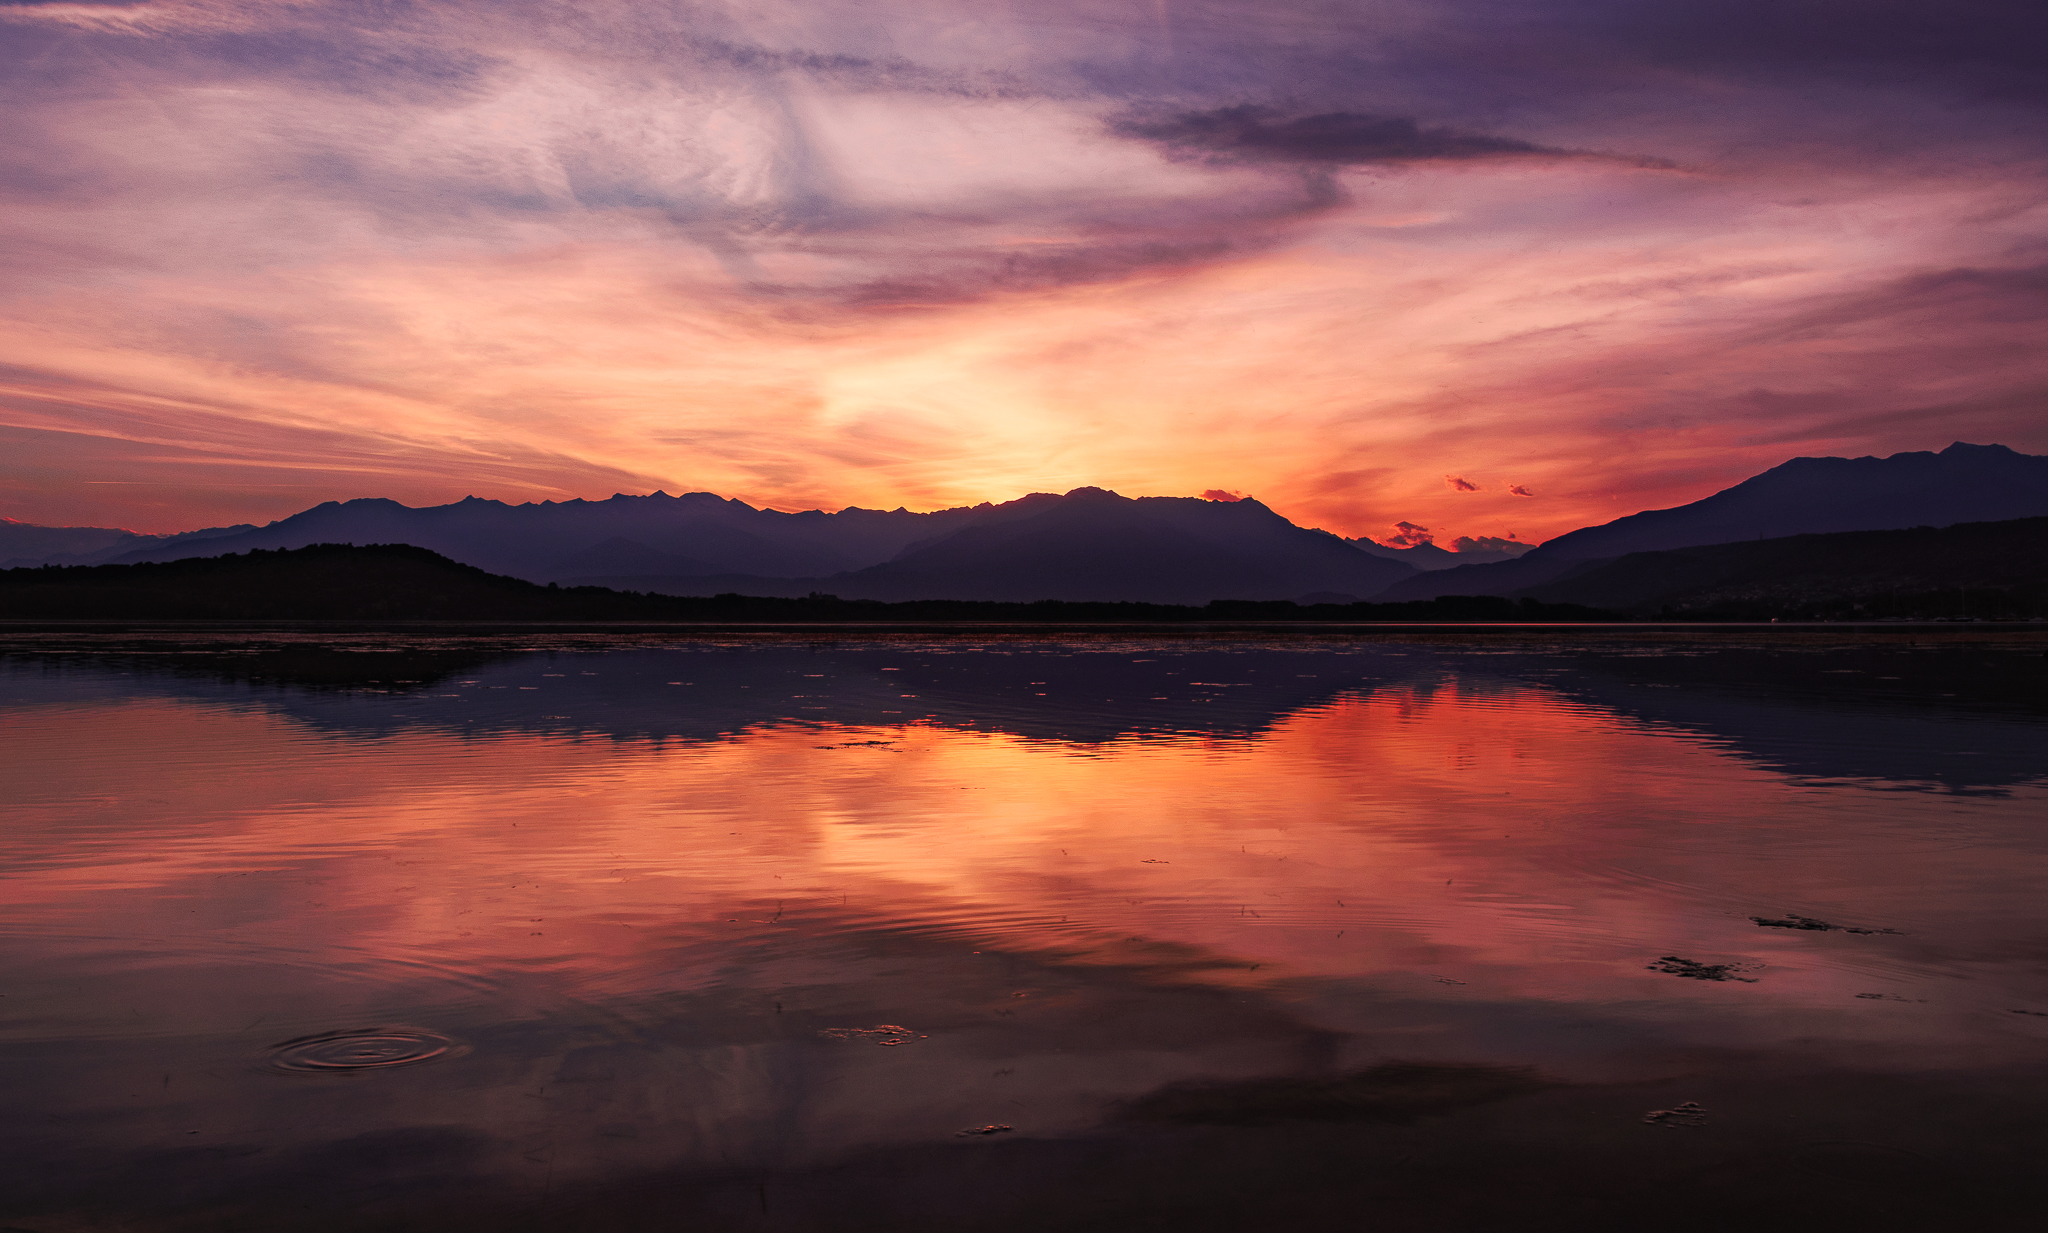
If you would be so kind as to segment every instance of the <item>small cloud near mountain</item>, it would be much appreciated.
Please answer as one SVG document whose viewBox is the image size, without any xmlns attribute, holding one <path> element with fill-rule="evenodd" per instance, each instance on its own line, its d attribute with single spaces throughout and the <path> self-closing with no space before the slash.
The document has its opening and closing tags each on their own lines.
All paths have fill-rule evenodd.
<svg viewBox="0 0 2048 1233">
<path fill-rule="evenodd" d="M 1398 533 L 1382 541 L 1387 547 L 1410 548 L 1432 543 L 1433 535 L 1429 528 L 1403 520 L 1394 524 Z"/>
<path fill-rule="evenodd" d="M 1468 492 L 1481 491 L 1480 486 L 1460 476 L 1445 475 L 1444 480 L 1453 491 Z"/>
<path fill-rule="evenodd" d="M 1507 491 L 1511 494 L 1524 497 L 1534 497 L 1535 494 L 1522 485 L 1510 485 Z"/>
<path fill-rule="evenodd" d="M 1512 532 L 1505 538 L 1492 536 L 1470 537 L 1462 536 L 1453 540 L 1453 550 L 1458 553 L 1504 553 L 1518 555 L 1536 546 L 1515 540 Z"/>
<path fill-rule="evenodd" d="M 1199 495 L 1206 500 L 1224 502 L 1235 502 L 1247 499 L 1247 494 L 1233 491 L 1212 488 L 1204 491 Z"/>
</svg>

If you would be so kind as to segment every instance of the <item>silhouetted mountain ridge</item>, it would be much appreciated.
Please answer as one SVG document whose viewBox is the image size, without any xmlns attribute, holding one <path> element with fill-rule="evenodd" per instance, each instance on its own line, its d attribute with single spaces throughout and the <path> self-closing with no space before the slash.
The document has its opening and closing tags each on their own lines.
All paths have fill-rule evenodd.
<svg viewBox="0 0 2048 1233">
<path fill-rule="evenodd" d="M 1884 458 L 1799 457 L 1689 505 L 1638 513 L 1551 539 L 1517 560 L 1498 564 L 1470 565 L 1406 580 L 1374 598 L 1385 600 L 1421 599 L 1450 594 L 1516 595 L 1549 582 L 1579 576 L 1592 564 L 1628 554 L 1811 534 L 1944 526 L 2048 516 L 2048 456 L 2021 454 L 2006 447 L 1955 442 L 1941 452 L 1898 453 Z"/>
<path fill-rule="evenodd" d="M 965 523 L 977 513 L 973 507 L 924 514 L 851 508 L 832 514 L 814 510 L 795 514 L 759 508 L 709 493 L 657 494 L 642 496 L 619 494 L 605 500 L 512 504 L 472 497 L 448 505 L 413 508 L 380 497 L 325 503 L 269 525 L 207 542 L 206 553 L 303 547 L 315 543 L 410 543 L 490 571 L 539 582 L 556 581 L 566 574 L 612 572 L 581 559 L 621 540 L 660 556 L 678 558 L 706 572 L 738 572 L 785 576 L 833 573 L 887 560 L 912 542 Z M 193 553 L 183 542 L 146 547 L 112 559 L 119 563 L 170 560 Z"/>
<path fill-rule="evenodd" d="M 816 592 L 874 601 L 1133 602 L 1199 605 L 1217 599 L 1403 602 L 1445 595 L 1518 596 L 1579 578 L 1629 554 L 1806 535 L 2048 516 L 2048 458 L 1958 442 L 1941 451 L 1858 458 L 1796 458 L 1688 506 L 1644 512 L 1563 535 L 1513 560 L 1467 565 L 1431 542 L 1397 549 L 1296 526 L 1256 500 L 1124 496 L 1095 487 L 923 513 L 861 509 L 783 513 L 704 492 L 509 505 L 479 498 L 417 509 L 377 497 L 322 504 L 263 527 L 214 528 L 163 538 L 104 528 L 48 528 L 0 522 L 0 550 L 12 564 L 170 561 L 200 555 L 297 548 L 320 543 L 407 543 L 510 577 L 685 596 L 733 593 L 792 600 Z"/>
<path fill-rule="evenodd" d="M 1228 502 L 1169 497 L 1128 498 L 1098 488 L 1084 488 L 1021 509 L 1005 508 L 881 564 L 831 580 L 834 590 L 849 597 L 888 600 L 951 599 L 1023 602 L 1038 599 L 1200 604 L 1219 599 L 1270 600 L 1318 590 L 1371 595 L 1410 573 L 1409 567 L 1364 555 L 1331 534 L 1299 528 L 1253 499 Z"/>
<path fill-rule="evenodd" d="M 891 561 L 827 576 L 776 578 L 759 574 L 641 573 L 586 574 L 562 579 L 575 584 L 698 596 L 733 590 L 755 595 L 794 597 L 820 590 L 846 598 L 897 602 L 909 600 L 1131 602 L 1198 605 L 1217 599 L 1272 600 L 1319 592 L 1369 597 L 1412 572 L 1410 567 L 1361 553 L 1335 535 L 1296 526 L 1254 499 L 1227 502 L 1175 497 L 1130 498 L 1099 488 L 1080 488 L 1063 495 L 1039 494 L 981 510 L 968 522 L 909 545 Z"/>
</svg>

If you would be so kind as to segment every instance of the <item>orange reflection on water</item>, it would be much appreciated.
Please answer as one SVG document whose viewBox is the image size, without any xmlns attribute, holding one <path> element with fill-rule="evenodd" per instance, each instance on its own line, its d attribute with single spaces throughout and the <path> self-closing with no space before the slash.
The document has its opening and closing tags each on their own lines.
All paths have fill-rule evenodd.
<svg viewBox="0 0 2048 1233">
<path fill-rule="evenodd" d="M 1746 917 L 1796 909 L 1915 930 L 2023 892 L 2002 869 L 1934 836 L 1957 802 L 1800 785 L 1717 750 L 1526 685 L 1450 680 L 1349 695 L 1290 715 L 1254 738 L 1130 737 L 1086 746 L 928 725 L 851 728 L 782 722 L 702 745 L 538 734 L 331 736 L 258 708 L 157 701 L 113 702 L 13 716 L 12 817 L 10 911 L 57 947 L 99 945 L 111 931 L 195 965 L 241 954 L 288 955 L 336 980 L 298 995 L 307 1023 L 375 999 L 382 966 L 446 974 L 456 985 L 597 997 L 718 984 L 775 989 L 830 978 L 848 932 L 892 931 L 1067 964 L 1156 966 L 1163 977 L 1274 989 L 1292 981 L 1375 977 L 1445 996 L 1671 1001 L 1726 992 L 1645 973 L 1645 962 L 1667 953 L 1770 965 L 1774 1007 L 1839 1013 L 1870 982 L 1925 980 L 1910 947 L 1816 959 L 1809 937 L 1756 928 Z M 275 1011 L 275 988 L 207 987 L 151 1008 L 159 1028 Z"/>
</svg>

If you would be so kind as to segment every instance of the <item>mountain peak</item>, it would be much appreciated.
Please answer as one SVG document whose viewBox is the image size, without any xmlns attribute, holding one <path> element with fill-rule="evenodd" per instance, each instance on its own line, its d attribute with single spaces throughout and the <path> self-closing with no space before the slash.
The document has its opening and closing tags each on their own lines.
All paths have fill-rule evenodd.
<svg viewBox="0 0 2048 1233">
<path fill-rule="evenodd" d="M 1429 598 L 1438 593 L 1506 594 L 1545 582 L 1580 563 L 1618 558 L 1630 554 L 1811 535 L 1998 522 L 2048 516 L 2048 456 L 2024 454 L 2005 446 L 1955 442 L 1943 450 L 1902 452 L 1885 457 L 1802 456 L 1785 462 L 1695 502 L 1671 508 L 1645 511 L 1553 538 L 1515 562 L 1476 567 L 1490 572 L 1482 579 L 1460 571 L 1399 585 L 1377 599 Z"/>
</svg>

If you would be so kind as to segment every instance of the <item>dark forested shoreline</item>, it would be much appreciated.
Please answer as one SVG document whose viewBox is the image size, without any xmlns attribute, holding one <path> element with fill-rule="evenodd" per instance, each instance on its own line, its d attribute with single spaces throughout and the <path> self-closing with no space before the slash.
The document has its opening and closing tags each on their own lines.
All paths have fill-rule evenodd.
<svg viewBox="0 0 2048 1233">
<path fill-rule="evenodd" d="M 804 622 L 1086 622 L 1339 621 L 1384 622 L 1612 621 L 1615 615 L 1587 606 L 1481 596 L 1381 604 L 1219 600 L 1200 607 L 1142 603 L 847 600 L 824 594 L 784 599 L 731 594 L 693 598 L 575 586 L 540 585 L 470 567 L 413 545 L 323 545 L 130 565 L 48 566 L 0 571 L 0 620 L 172 620 L 227 621 L 307 620 Z"/>
<path fill-rule="evenodd" d="M 153 563 L 31 567 L 0 571 L 0 620 L 880 623 L 1006 622 L 1027 624 L 1277 622 L 1426 623 L 1688 621 L 2032 620 L 2048 613 L 2048 518 L 2005 523 L 1811 536 L 1649 553 L 1592 563 L 1563 579 L 1512 596 L 1448 595 L 1429 600 L 1337 602 L 1218 600 L 1200 606 L 1136 602 L 847 599 L 824 593 L 788 598 L 730 593 L 693 597 L 594 586 L 543 585 L 465 565 L 417 546 L 327 544 Z"/>
</svg>

